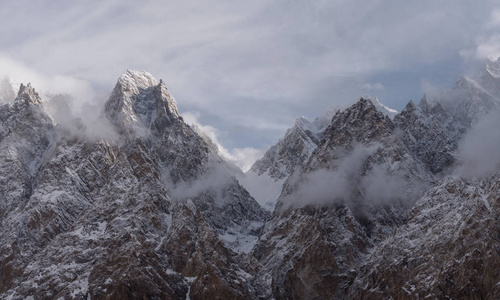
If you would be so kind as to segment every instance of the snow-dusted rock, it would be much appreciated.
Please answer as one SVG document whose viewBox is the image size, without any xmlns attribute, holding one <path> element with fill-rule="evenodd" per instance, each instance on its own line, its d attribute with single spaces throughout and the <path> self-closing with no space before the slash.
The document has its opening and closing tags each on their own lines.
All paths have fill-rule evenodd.
<svg viewBox="0 0 500 300">
<path fill-rule="evenodd" d="M 0 298 L 23 299 L 35 294 L 40 299 L 76 298 L 111 299 L 138 298 L 163 299 L 203 298 L 207 295 L 216 298 L 250 298 L 256 294 L 251 286 L 245 256 L 254 243 L 268 215 L 236 180 L 226 164 L 207 141 L 186 125 L 178 114 L 174 101 L 163 82 L 157 82 L 149 73 L 128 71 L 119 80 L 105 108 L 105 114 L 119 133 L 119 139 L 95 140 L 73 135 L 61 125 L 54 126 L 51 119 L 45 114 L 40 98 L 31 86 L 22 86 L 16 101 L 0 106 L 1 187 L 0 268 Z M 225 180 L 209 182 L 215 175 Z"/>
<path fill-rule="evenodd" d="M 312 122 L 302 118 L 243 177 L 220 156 L 214 143 L 195 128 L 186 125 L 178 113 L 175 101 L 163 82 L 144 72 L 128 71 L 120 77 L 102 112 L 118 135 L 110 139 L 74 134 L 67 124 L 57 124 L 46 114 L 40 97 L 30 85 L 22 85 L 16 100 L 0 105 L 0 298 L 5 299 L 219 299 L 446 298 L 498 298 L 499 238 L 499 174 L 478 179 L 446 175 L 453 172 L 455 151 L 467 130 L 498 105 L 498 62 L 488 62 L 482 76 L 475 78 L 462 77 L 453 91 L 429 102 L 424 98 L 418 106 L 411 101 L 399 115 L 379 102 L 376 98 L 363 97 L 350 107 L 329 110 Z"/>
<path fill-rule="evenodd" d="M 500 241 L 498 237 L 500 226 L 498 219 L 499 207 L 499 178 L 497 176 L 481 181 L 472 181 L 454 177 L 446 177 L 417 202 L 406 224 L 395 230 L 393 234 L 380 244 L 366 260 L 366 266 L 360 269 L 362 275 L 357 278 L 349 297 L 356 298 L 401 298 L 478 299 L 482 298 L 495 299 L 500 296 L 498 269 L 500 265 Z"/>
</svg>

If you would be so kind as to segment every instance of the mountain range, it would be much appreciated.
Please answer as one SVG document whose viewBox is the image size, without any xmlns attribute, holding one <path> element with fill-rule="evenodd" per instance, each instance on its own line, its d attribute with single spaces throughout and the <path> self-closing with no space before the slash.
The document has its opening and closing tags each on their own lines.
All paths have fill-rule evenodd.
<svg viewBox="0 0 500 300">
<path fill-rule="evenodd" d="M 55 97 L 45 102 L 31 85 L 21 85 L 16 97 L 11 81 L 3 80 L 0 87 L 0 299 L 321 299 L 440 298 L 495 299 L 500 297 L 500 225 L 499 218 L 500 136 L 495 133 L 500 101 L 500 60 L 487 62 L 479 75 L 472 78 L 461 76 L 454 88 L 430 99 L 424 96 L 418 104 L 410 101 L 400 113 L 365 95 L 350 106 L 332 108 L 312 122 L 302 117 L 245 173 L 223 158 L 214 142 L 197 128 L 187 124 L 177 110 L 176 102 L 164 83 L 146 72 L 128 71 L 119 78 L 98 119 L 109 128 L 100 132 L 76 117 L 59 123 L 54 117 L 54 106 L 64 113 L 64 103 Z"/>
</svg>

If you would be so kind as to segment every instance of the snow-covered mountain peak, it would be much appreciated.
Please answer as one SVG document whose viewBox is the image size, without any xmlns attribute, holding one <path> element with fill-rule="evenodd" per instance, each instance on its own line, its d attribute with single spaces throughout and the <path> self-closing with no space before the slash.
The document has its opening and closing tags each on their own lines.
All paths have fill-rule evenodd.
<svg viewBox="0 0 500 300">
<path fill-rule="evenodd" d="M 129 69 L 119 77 L 118 82 L 124 89 L 147 89 L 154 86 L 158 85 L 157 80 L 153 76 L 153 75 L 147 72 L 143 71 L 137 71 Z"/>
<path fill-rule="evenodd" d="M 467 76 L 463 75 L 459 75 L 455 86 L 454 89 L 460 88 L 477 87 L 482 89 L 482 87 L 480 87 L 478 83 L 477 83 L 471 78 Z"/>
<path fill-rule="evenodd" d="M 492 92 L 488 85 L 487 79 L 483 76 L 479 77 L 476 79 L 463 75 L 460 75 L 454 88 L 455 91 L 459 90 L 463 90 L 469 93 L 476 94 L 485 94 L 483 95 L 479 95 L 480 101 L 483 98 L 496 98 Z M 477 96 L 472 94 L 471 100 L 476 100 Z"/>
<path fill-rule="evenodd" d="M 122 130 L 141 135 L 147 133 L 154 123 L 155 127 L 162 126 L 168 126 L 173 119 L 178 119 L 179 115 L 175 101 L 162 80 L 159 82 L 149 73 L 142 71 L 138 71 L 126 70 L 128 71 L 121 75 L 110 97 L 105 106 L 105 113 L 108 118 Z"/>
<path fill-rule="evenodd" d="M 291 130 L 300 130 L 305 132 L 310 131 L 309 135 L 314 134 L 314 135 L 318 134 L 321 129 L 316 122 L 311 122 L 306 118 L 304 116 L 300 116 L 302 117 L 296 119 L 295 123 Z"/>
<path fill-rule="evenodd" d="M 21 84 L 16 101 L 24 101 L 27 103 L 38 104 L 36 105 L 42 104 L 42 101 L 39 95 L 31 85 L 29 82 L 27 85 Z"/>
<path fill-rule="evenodd" d="M 401 116 L 415 115 L 418 116 L 427 115 L 430 109 L 430 107 L 426 101 L 424 99 L 423 103 L 422 101 L 417 105 L 411 100 L 410 100 L 401 112 Z"/>
</svg>

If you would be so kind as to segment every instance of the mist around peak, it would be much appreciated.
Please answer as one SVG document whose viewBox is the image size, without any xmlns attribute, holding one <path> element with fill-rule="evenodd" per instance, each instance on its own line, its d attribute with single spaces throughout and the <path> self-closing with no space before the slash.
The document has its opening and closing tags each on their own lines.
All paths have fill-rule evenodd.
<svg viewBox="0 0 500 300">
<path fill-rule="evenodd" d="M 390 166 L 374 164 L 367 169 L 367 163 L 369 159 L 381 145 L 375 142 L 369 146 L 358 144 L 345 156 L 336 160 L 332 168 L 315 170 L 303 175 L 291 175 L 297 177 L 291 181 L 291 188 L 288 194 L 280 199 L 283 204 L 282 210 L 291 207 L 300 207 L 309 205 L 318 206 L 329 206 L 335 204 L 346 204 L 353 207 L 359 205 L 361 200 L 367 206 L 378 206 L 390 204 L 400 204 L 404 200 L 412 201 L 416 199 L 406 193 L 409 184 L 400 177 L 390 172 Z"/>
<path fill-rule="evenodd" d="M 460 143 L 456 153 L 457 161 L 455 173 L 461 176 L 476 178 L 491 176 L 498 172 L 500 168 L 500 110 L 496 109 L 480 119 L 465 135 L 463 139 Z"/>
<path fill-rule="evenodd" d="M 59 125 L 65 130 L 69 131 L 70 135 L 83 139 L 88 139 L 92 141 L 102 140 L 115 141 L 119 138 L 116 130 L 109 120 L 103 115 L 103 106 L 105 101 L 104 97 L 94 99 L 94 101 L 82 102 L 68 94 L 52 95 L 44 101 L 43 105 L 47 114 L 53 119 L 55 123 Z"/>
</svg>

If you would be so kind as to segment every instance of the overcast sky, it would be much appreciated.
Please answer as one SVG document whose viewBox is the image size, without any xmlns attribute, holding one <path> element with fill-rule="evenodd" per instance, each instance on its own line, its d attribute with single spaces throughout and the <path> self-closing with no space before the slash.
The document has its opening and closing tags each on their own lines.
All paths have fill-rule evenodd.
<svg viewBox="0 0 500 300">
<path fill-rule="evenodd" d="M 227 154 L 242 161 L 260 155 L 260 150 L 274 144 L 301 114 L 311 120 L 333 105 L 352 102 L 365 93 L 377 97 L 388 106 L 401 110 L 409 100 L 419 100 L 428 85 L 451 89 L 459 74 L 485 57 L 497 58 L 500 54 L 500 3 L 496 1 L 465 1 L 449 0 L 413 1 L 359 1 L 355 0 L 337 1 L 259 1 L 19 1 L 1 1 L 0 11 L 0 76 L 8 75 L 16 82 L 31 81 L 36 88 L 45 92 L 73 94 L 81 103 L 102 101 L 112 89 L 118 77 L 127 69 L 145 70 L 164 80 L 176 99 L 181 113 L 190 121 L 202 124 L 226 148 Z"/>
</svg>

